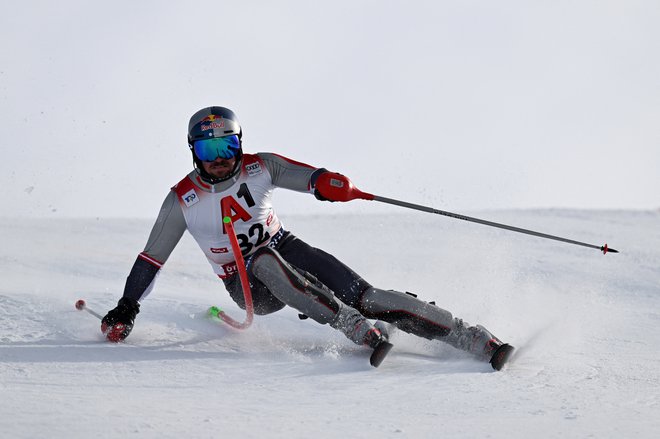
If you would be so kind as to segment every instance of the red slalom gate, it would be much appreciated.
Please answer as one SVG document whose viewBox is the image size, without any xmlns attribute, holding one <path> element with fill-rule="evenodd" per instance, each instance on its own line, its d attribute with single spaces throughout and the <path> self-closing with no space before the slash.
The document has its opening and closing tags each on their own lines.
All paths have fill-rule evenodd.
<svg viewBox="0 0 660 439">
<path fill-rule="evenodd" d="M 230 326 L 237 329 L 247 329 L 251 324 L 253 320 L 254 312 L 252 297 L 244 259 L 241 252 L 240 246 L 238 242 L 231 218 L 227 216 L 223 218 L 224 225 L 230 240 L 242 286 L 245 301 L 246 317 L 244 321 L 240 322 L 227 315 L 223 310 L 213 307 L 210 309 L 210 313 L 216 316 L 221 320 Z"/>
</svg>

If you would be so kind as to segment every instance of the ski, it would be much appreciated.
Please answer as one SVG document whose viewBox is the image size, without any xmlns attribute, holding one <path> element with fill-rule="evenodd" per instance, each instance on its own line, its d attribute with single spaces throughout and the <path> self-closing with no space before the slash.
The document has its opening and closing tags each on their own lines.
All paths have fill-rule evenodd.
<svg viewBox="0 0 660 439">
<path fill-rule="evenodd" d="M 374 367 L 379 367 L 392 348 L 393 346 L 390 342 L 383 341 L 375 347 L 370 357 L 370 364 Z M 221 320 L 222 310 L 216 306 L 211 306 L 207 311 L 207 315 L 213 320 Z"/>
<path fill-rule="evenodd" d="M 490 363 L 493 369 L 500 371 L 509 360 L 514 351 L 514 347 L 508 344 L 501 344 L 495 352 L 491 358 Z"/>
<path fill-rule="evenodd" d="M 370 364 L 374 367 L 379 367 L 392 348 L 393 346 L 391 343 L 384 341 L 377 345 L 370 357 Z"/>
</svg>

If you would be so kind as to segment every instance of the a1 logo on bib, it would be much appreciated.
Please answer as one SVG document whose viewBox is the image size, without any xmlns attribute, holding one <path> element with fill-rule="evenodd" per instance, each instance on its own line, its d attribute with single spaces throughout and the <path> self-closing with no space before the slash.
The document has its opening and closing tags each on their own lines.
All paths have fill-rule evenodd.
<svg viewBox="0 0 660 439">
<path fill-rule="evenodd" d="M 182 199 L 187 207 L 189 207 L 193 205 L 199 201 L 199 198 L 194 189 L 192 189 L 186 193 L 182 196 Z"/>
<path fill-rule="evenodd" d="M 261 168 L 260 163 L 253 163 L 251 164 L 246 164 L 245 168 L 248 174 L 248 176 L 253 176 L 258 175 L 262 173 L 262 169 Z"/>
</svg>

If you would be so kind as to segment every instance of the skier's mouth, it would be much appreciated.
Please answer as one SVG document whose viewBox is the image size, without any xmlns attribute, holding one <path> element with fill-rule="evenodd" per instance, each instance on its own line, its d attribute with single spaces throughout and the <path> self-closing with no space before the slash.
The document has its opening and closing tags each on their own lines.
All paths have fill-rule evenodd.
<svg viewBox="0 0 660 439">
<path fill-rule="evenodd" d="M 210 169 L 226 169 L 230 168 L 229 163 L 228 161 L 223 161 L 221 162 L 213 162 L 210 167 L 212 168 Z"/>
</svg>

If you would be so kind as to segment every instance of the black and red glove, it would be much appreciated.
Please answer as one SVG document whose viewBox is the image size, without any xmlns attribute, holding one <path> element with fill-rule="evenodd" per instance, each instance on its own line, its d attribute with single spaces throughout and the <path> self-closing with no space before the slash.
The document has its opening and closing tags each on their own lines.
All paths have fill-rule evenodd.
<svg viewBox="0 0 660 439">
<path fill-rule="evenodd" d="M 135 300 L 127 297 L 122 297 L 119 301 L 117 307 L 108 312 L 101 322 L 101 329 L 103 333 L 109 341 L 116 342 L 124 340 L 130 333 L 133 327 L 135 318 L 139 311 L 140 304 Z"/>
<path fill-rule="evenodd" d="M 350 201 L 354 199 L 373 199 L 372 195 L 364 193 L 355 187 L 349 178 L 341 174 L 332 172 L 324 172 L 316 178 L 314 194 L 318 200 L 335 202 L 336 201 L 343 202 Z"/>
</svg>

